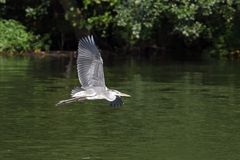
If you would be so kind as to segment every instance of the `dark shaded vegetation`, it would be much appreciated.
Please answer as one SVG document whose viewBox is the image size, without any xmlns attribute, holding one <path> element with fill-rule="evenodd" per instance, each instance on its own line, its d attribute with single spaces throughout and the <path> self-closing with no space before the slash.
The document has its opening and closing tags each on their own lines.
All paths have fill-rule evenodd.
<svg viewBox="0 0 240 160">
<path fill-rule="evenodd" d="M 76 50 L 78 39 L 84 35 L 93 34 L 95 37 L 100 48 L 121 54 L 125 53 L 143 56 L 153 56 L 157 55 L 179 57 L 190 57 L 199 58 L 204 56 L 240 58 L 240 30 L 240 2 L 232 0 L 204 0 L 194 1 L 184 0 L 180 1 L 174 0 L 143 0 L 127 1 L 111 0 L 107 1 L 103 0 L 34 0 L 36 1 L 28 0 L 0 0 L 0 52 L 44 51 L 53 50 Z"/>
</svg>

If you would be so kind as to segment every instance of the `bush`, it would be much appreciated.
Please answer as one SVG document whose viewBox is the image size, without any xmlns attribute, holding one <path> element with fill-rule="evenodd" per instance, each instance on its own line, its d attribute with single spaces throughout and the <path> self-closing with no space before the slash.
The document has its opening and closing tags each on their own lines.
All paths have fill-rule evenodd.
<svg viewBox="0 0 240 160">
<path fill-rule="evenodd" d="M 122 3 L 116 6 L 117 17 L 116 17 L 117 25 L 128 29 L 129 35 L 134 39 L 150 39 L 160 28 L 161 30 L 166 22 L 169 29 L 170 28 L 169 32 L 176 35 L 180 36 L 184 39 L 191 42 L 201 37 L 211 39 L 220 34 L 224 34 L 227 29 L 231 27 L 234 15 L 235 9 L 236 4 L 231 1 L 220 0 L 204 1 L 194 1 L 184 0 L 180 1 L 162 0 L 137 0 L 135 1 L 131 1 L 126 3 Z"/>
<path fill-rule="evenodd" d="M 47 45 L 44 45 L 44 44 L 40 38 L 39 36 L 36 36 L 32 33 L 27 31 L 25 26 L 23 26 L 20 22 L 13 20 L 8 20 L 0 19 L 0 52 L 24 52 L 34 50 L 39 50 L 43 48 L 46 49 L 48 49 Z"/>
</svg>

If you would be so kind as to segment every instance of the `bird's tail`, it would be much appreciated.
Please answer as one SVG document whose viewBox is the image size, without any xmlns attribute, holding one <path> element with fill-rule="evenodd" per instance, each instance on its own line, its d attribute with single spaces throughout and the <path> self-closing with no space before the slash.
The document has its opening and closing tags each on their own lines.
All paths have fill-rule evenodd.
<svg viewBox="0 0 240 160">
<path fill-rule="evenodd" d="M 68 104 L 74 102 L 80 101 L 86 99 L 84 98 L 80 97 L 82 98 L 73 98 L 59 101 L 56 105 L 57 106 L 65 104 Z"/>
</svg>

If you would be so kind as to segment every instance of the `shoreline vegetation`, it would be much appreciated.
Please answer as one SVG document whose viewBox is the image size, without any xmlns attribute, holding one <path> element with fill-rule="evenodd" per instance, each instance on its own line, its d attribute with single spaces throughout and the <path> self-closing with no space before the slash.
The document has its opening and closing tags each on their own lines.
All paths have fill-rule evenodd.
<svg viewBox="0 0 240 160">
<path fill-rule="evenodd" d="M 0 1 L 0 55 L 26 55 L 43 57 L 46 56 L 66 56 L 76 50 L 79 38 L 91 34 L 94 36 L 99 48 L 107 52 L 107 55 L 118 56 L 130 55 L 136 57 L 168 57 L 184 59 L 187 58 L 200 59 L 203 57 L 207 57 L 235 59 L 240 59 L 240 3 L 237 1 L 214 0 L 206 1 L 194 1 L 184 0 L 180 1 L 162 0 L 151 1 L 147 0 L 124 1 L 114 0 L 106 1 L 102 0 L 98 1 L 58 0 L 16 1 L 11 0 L 7 1 Z"/>
<path fill-rule="evenodd" d="M 26 57 L 45 58 L 51 57 L 54 58 L 68 58 L 77 57 L 77 51 L 67 51 L 64 50 L 60 51 L 41 51 L 21 52 L 10 52 L 12 53 L 6 52 L 0 52 L 0 56 L 10 57 L 15 56 Z M 141 53 L 140 48 L 132 48 L 131 51 L 127 51 L 129 52 L 124 54 L 120 53 L 114 53 L 114 55 L 112 51 L 104 51 L 102 52 L 104 57 L 112 57 L 112 58 L 120 55 L 122 56 L 126 56 L 134 58 L 139 57 L 143 59 L 145 58 L 146 60 L 149 59 L 159 58 L 166 59 L 179 59 L 181 60 L 182 58 L 174 56 L 170 56 L 165 53 L 157 53 L 157 49 L 155 52 L 155 54 L 154 54 L 147 52 L 142 52 Z M 229 53 L 230 54 L 222 55 L 221 57 L 217 57 L 219 58 L 229 60 L 240 60 L 240 50 L 236 50 Z M 201 58 L 197 57 L 191 57 L 187 55 L 188 56 L 183 57 L 184 59 L 193 60 L 201 60 Z M 209 57 L 212 58 L 216 58 L 214 57 Z"/>
<path fill-rule="evenodd" d="M 76 56 L 76 51 L 37 51 L 35 52 L 13 52 L 9 53 L 5 52 L 0 52 L 0 55 L 3 56 L 23 56 L 44 58 L 45 57 L 67 57 Z"/>
</svg>

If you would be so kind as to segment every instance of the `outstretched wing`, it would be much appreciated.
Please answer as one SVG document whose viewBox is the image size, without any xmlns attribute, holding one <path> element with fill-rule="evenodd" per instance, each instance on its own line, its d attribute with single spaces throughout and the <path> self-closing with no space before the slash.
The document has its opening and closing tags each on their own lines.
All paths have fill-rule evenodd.
<svg viewBox="0 0 240 160">
<path fill-rule="evenodd" d="M 82 88 L 94 87 L 99 86 L 104 87 L 105 85 L 104 73 L 103 68 L 103 61 L 101 57 L 101 55 L 96 46 L 94 41 L 93 36 L 88 36 L 81 39 L 80 40 L 78 46 L 77 68 L 78 76 L 80 82 L 82 86 Z"/>
</svg>

